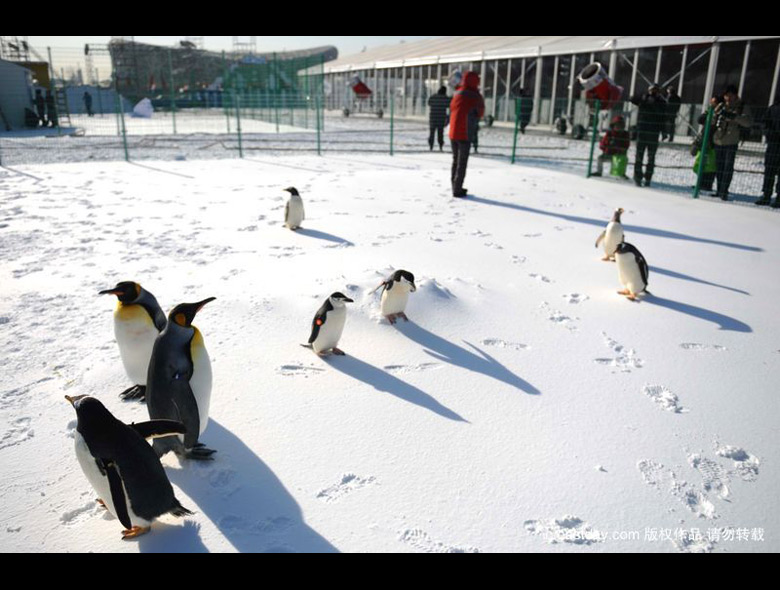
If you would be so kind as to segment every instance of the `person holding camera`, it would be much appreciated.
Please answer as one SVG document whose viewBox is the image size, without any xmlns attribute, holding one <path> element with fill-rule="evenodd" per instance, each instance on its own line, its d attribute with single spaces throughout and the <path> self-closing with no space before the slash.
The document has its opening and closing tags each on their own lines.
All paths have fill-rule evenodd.
<svg viewBox="0 0 780 590">
<path fill-rule="evenodd" d="M 713 120 L 713 142 L 715 146 L 716 164 L 717 169 L 716 174 L 717 190 L 715 195 L 725 201 L 729 200 L 729 191 L 733 176 L 735 163 L 740 137 L 740 128 L 750 128 L 752 121 L 748 109 L 738 95 L 738 89 L 733 85 L 728 85 L 721 102 L 714 107 Z"/>
</svg>

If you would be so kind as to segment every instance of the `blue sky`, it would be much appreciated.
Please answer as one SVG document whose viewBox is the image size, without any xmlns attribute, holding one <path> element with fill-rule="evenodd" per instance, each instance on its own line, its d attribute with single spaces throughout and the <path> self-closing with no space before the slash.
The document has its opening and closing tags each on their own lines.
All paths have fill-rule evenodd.
<svg viewBox="0 0 780 590">
<path fill-rule="evenodd" d="M 426 39 L 437 38 L 434 36 L 257 36 L 258 52 L 290 50 L 326 45 L 335 45 L 342 56 L 360 52 L 365 47 L 373 47 L 398 43 L 404 40 L 408 42 Z M 57 48 L 82 48 L 85 43 L 105 44 L 109 42 L 111 36 L 28 36 L 29 43 L 41 53 L 48 47 Z M 205 48 L 216 51 L 232 49 L 233 36 L 204 36 Z M 138 41 L 168 46 L 176 44 L 186 36 L 135 36 Z M 249 36 L 239 37 L 243 41 L 249 41 Z"/>
</svg>

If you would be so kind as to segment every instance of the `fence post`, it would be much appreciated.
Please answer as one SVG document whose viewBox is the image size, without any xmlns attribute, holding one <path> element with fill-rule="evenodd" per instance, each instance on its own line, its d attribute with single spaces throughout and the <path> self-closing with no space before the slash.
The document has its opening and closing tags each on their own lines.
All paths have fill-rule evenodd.
<svg viewBox="0 0 780 590">
<path fill-rule="evenodd" d="M 511 164 L 515 164 L 516 160 L 516 153 L 518 136 L 519 132 L 520 122 L 520 114 L 522 107 L 523 96 L 515 100 L 515 123 L 513 143 L 511 162 Z"/>
<path fill-rule="evenodd" d="M 320 99 L 319 94 L 315 94 L 315 104 L 317 123 L 317 154 L 321 156 L 321 134 L 320 113 L 319 115 L 320 109 Z"/>
<path fill-rule="evenodd" d="M 127 135 L 125 121 L 124 116 L 123 99 L 121 95 L 122 94 L 118 94 L 118 102 L 117 100 L 118 108 L 119 120 L 121 124 L 121 133 L 122 137 L 125 156 L 125 160 L 128 162 L 130 161 L 129 157 L 129 153 L 127 141 Z"/>
<path fill-rule="evenodd" d="M 600 100 L 596 100 L 594 106 L 593 118 L 592 122 L 593 128 L 592 134 L 587 174 L 587 178 L 590 178 L 592 174 L 593 157 L 598 136 L 598 121 L 600 110 Z"/>
<path fill-rule="evenodd" d="M 228 80 L 228 71 L 225 50 L 222 51 L 223 69 L 222 98 L 222 107 L 226 115 L 227 131 L 228 136 L 231 132 L 230 119 L 230 109 L 227 102 L 225 100 L 225 96 L 228 88 L 227 84 Z"/>
<path fill-rule="evenodd" d="M 237 123 L 237 129 L 239 152 L 240 158 L 243 158 L 242 131 L 241 125 L 240 106 L 240 97 L 237 92 L 234 91 L 234 102 L 236 111 Z"/>
<path fill-rule="evenodd" d="M 171 106 L 173 126 L 173 134 L 177 135 L 176 116 L 175 89 L 174 80 L 173 68 L 172 61 L 172 51 L 170 48 L 168 51 L 169 79 L 171 90 Z"/>
<path fill-rule="evenodd" d="M 392 92 L 390 98 L 390 155 L 393 156 L 394 154 L 394 114 L 395 96 L 395 92 Z"/>
<path fill-rule="evenodd" d="M 697 173 L 697 179 L 693 195 L 693 199 L 698 199 L 700 195 L 702 180 L 707 161 L 707 155 L 711 131 L 711 125 L 714 111 L 713 107 L 710 106 L 708 110 L 700 151 L 699 165 Z"/>
</svg>

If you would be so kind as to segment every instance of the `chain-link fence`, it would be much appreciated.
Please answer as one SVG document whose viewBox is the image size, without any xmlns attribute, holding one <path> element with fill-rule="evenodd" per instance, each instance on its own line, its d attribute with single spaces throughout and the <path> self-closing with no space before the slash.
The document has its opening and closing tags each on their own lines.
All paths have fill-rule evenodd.
<svg viewBox="0 0 780 590">
<path fill-rule="evenodd" d="M 81 55 L 51 49 L 32 70 L 10 62 L 0 62 L 0 80 L 4 85 L 0 134 L 0 165 L 11 166 L 27 164 L 115 160 L 173 160 L 250 157 L 270 153 L 417 154 L 450 150 L 446 130 L 442 149 L 430 128 L 428 100 L 440 86 L 437 80 L 420 96 L 392 86 L 390 79 L 368 80 L 364 91 L 355 91 L 360 80 L 347 76 L 339 82 L 324 82 L 322 56 L 249 59 L 134 44 L 85 48 Z M 661 100 L 656 105 L 645 95 L 602 109 L 570 93 L 566 99 L 535 101 L 527 95 L 512 98 L 497 121 L 488 115 L 482 123 L 474 149 L 481 156 L 530 165 L 566 170 L 585 176 L 602 175 L 690 195 L 707 196 L 723 188 L 732 200 L 755 201 L 764 194 L 765 162 L 768 146 L 762 130 L 767 108 L 747 105 L 736 118 L 714 106 L 708 125 L 707 111 L 700 105 Z M 617 149 L 609 143 L 616 120 L 621 120 L 627 145 Z M 78 58 L 77 66 L 57 66 Z M 51 90 L 54 97 L 47 103 L 44 90 Z M 11 122 L 9 107 L 17 109 Z"/>
</svg>

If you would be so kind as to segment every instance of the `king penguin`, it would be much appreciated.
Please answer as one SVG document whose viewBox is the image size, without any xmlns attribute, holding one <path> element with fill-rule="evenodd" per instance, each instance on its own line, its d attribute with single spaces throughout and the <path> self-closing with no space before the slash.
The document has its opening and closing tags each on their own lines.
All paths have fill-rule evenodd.
<svg viewBox="0 0 780 590">
<path fill-rule="evenodd" d="M 285 226 L 292 230 L 297 230 L 305 218 L 303 202 L 296 188 L 292 187 L 283 189 L 291 194 L 285 208 Z"/>
<path fill-rule="evenodd" d="M 161 420 L 127 425 L 118 420 L 95 398 L 82 395 L 74 397 L 65 396 L 76 410 L 78 422 L 74 438 L 76 455 L 83 472 L 99 496 L 97 501 L 121 522 L 125 529 L 122 533 L 124 539 L 133 538 L 149 532 L 154 519 L 164 514 L 181 517 L 193 514 L 181 505 L 158 458 L 145 439 L 172 436 L 186 431 L 180 422 Z"/>
<path fill-rule="evenodd" d="M 406 306 L 408 302 L 409 294 L 416 291 L 416 287 L 413 274 L 404 270 L 398 270 L 388 279 L 379 286 L 383 288 L 381 299 L 381 313 L 391 324 L 395 324 L 399 316 L 408 322 L 409 320 L 405 313 Z"/>
<path fill-rule="evenodd" d="M 629 300 L 636 301 L 639 294 L 647 292 L 649 273 L 649 269 L 646 260 L 636 247 L 628 243 L 624 242 L 618 245 L 615 255 L 619 274 L 619 278 L 625 289 L 617 292 L 621 295 L 627 296 Z"/>
<path fill-rule="evenodd" d="M 126 373 L 134 385 L 121 393 L 120 397 L 125 400 L 140 399 L 142 402 L 145 395 L 148 366 L 155 340 L 166 324 L 166 317 L 155 297 L 137 283 L 128 281 L 118 283 L 114 288 L 100 291 L 101 295 L 108 294 L 117 296 L 118 300 L 114 315 L 114 334 L 119 347 L 121 357 Z"/>
<path fill-rule="evenodd" d="M 155 342 L 150 361 L 147 382 L 147 405 L 151 419 L 168 419 L 183 422 L 187 432 L 184 436 L 155 440 L 153 446 L 159 457 L 170 451 L 185 457 L 198 460 L 209 460 L 214 452 L 197 441 L 208 425 L 210 400 L 212 385 L 212 373 L 210 359 L 201 333 L 191 322 L 204 305 L 216 299 L 212 297 L 196 303 L 179 304 L 169 313 L 167 325 Z"/>
<path fill-rule="evenodd" d="M 352 303 L 352 299 L 339 292 L 335 292 L 327 299 L 317 312 L 312 323 L 312 329 L 309 344 L 318 355 L 323 355 L 329 351 L 340 356 L 345 356 L 344 352 L 337 348 L 338 343 L 342 335 L 346 319 L 346 303 Z"/>
<path fill-rule="evenodd" d="M 624 234 L 621 222 L 621 216 L 624 212 L 623 208 L 618 208 L 614 213 L 612 219 L 596 241 L 596 249 L 602 241 L 605 254 L 603 261 L 615 260 L 615 252 L 617 248 L 624 240 Z"/>
</svg>

